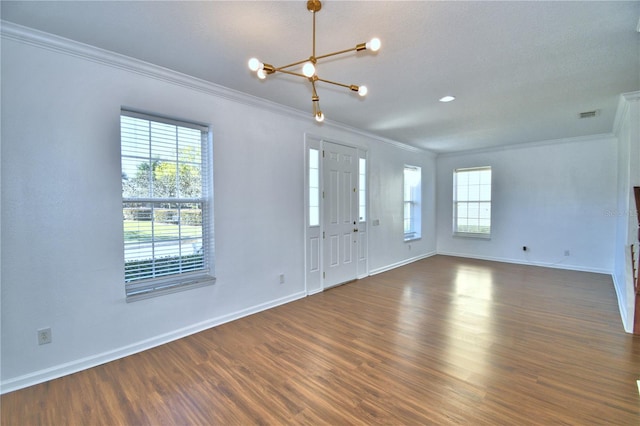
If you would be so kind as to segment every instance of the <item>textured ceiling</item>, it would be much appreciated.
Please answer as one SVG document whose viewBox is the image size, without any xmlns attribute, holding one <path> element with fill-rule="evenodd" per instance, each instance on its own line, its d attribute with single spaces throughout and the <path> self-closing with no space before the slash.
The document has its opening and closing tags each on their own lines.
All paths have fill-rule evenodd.
<svg viewBox="0 0 640 426">
<path fill-rule="evenodd" d="M 317 54 L 349 48 L 376 36 L 382 40 L 382 49 L 376 54 L 361 52 L 318 63 L 319 77 L 348 84 L 366 84 L 370 92 L 364 99 L 345 89 L 319 84 L 318 93 L 327 120 L 340 122 L 396 141 L 439 152 L 446 152 L 611 133 L 620 93 L 640 90 L 640 34 L 636 30 L 640 13 L 640 2 L 606 1 L 463 2 L 459 1 L 325 1 L 317 17 Z M 297 109 L 311 113 L 311 89 L 304 79 L 278 74 L 260 82 L 248 69 L 246 63 L 252 55 L 277 66 L 311 56 L 311 15 L 306 9 L 306 1 L 105 1 L 1 1 L 2 19 L 127 55 Z M 599 110 L 595 118 L 578 119 L 579 112 Z M 444 104 L 437 100 L 448 93 L 458 98 L 453 102 Z"/>
</svg>

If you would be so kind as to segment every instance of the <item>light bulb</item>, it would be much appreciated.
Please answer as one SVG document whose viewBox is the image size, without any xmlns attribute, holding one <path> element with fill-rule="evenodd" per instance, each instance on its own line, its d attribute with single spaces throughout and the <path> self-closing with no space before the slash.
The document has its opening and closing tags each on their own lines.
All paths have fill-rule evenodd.
<svg viewBox="0 0 640 426">
<path fill-rule="evenodd" d="M 363 97 L 367 95 L 368 91 L 367 87 L 363 85 L 361 86 L 359 86 L 358 93 L 361 97 Z"/>
<path fill-rule="evenodd" d="M 264 79 L 266 78 L 266 74 L 264 70 L 265 69 L 260 69 L 257 71 L 257 75 L 259 79 Z"/>
<path fill-rule="evenodd" d="M 374 38 L 369 41 L 369 42 L 366 43 L 366 49 L 371 51 L 376 52 L 380 49 L 381 45 L 381 43 L 380 39 L 376 38 Z"/>
<path fill-rule="evenodd" d="M 316 121 L 319 122 L 323 122 L 324 120 L 324 114 L 320 111 L 318 111 L 315 116 Z"/>
<path fill-rule="evenodd" d="M 313 76 L 315 73 L 315 67 L 313 63 L 311 62 L 306 62 L 303 67 L 302 69 L 302 73 L 307 77 L 309 78 Z"/>
<path fill-rule="evenodd" d="M 262 68 L 262 63 L 256 58 L 251 58 L 248 62 L 248 66 L 250 70 L 255 72 Z"/>
</svg>

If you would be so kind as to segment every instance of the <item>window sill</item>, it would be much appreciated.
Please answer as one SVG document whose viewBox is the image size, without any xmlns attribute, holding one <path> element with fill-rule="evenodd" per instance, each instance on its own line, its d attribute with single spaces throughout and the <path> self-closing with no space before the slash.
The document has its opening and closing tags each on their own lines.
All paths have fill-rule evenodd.
<svg viewBox="0 0 640 426">
<path fill-rule="evenodd" d="M 404 238 L 404 242 L 410 242 L 414 241 L 421 240 L 421 236 L 414 236 L 410 237 L 406 237 Z"/>
<path fill-rule="evenodd" d="M 490 234 L 470 233 L 458 232 L 454 232 L 452 237 L 469 238 L 491 240 L 491 236 Z"/>
<path fill-rule="evenodd" d="M 126 302 L 128 303 L 155 297 L 178 292 L 194 289 L 215 284 L 216 278 L 209 275 L 204 275 L 186 280 L 181 280 L 158 282 L 158 285 L 151 288 L 142 288 L 138 290 L 131 290 L 126 296 Z"/>
</svg>

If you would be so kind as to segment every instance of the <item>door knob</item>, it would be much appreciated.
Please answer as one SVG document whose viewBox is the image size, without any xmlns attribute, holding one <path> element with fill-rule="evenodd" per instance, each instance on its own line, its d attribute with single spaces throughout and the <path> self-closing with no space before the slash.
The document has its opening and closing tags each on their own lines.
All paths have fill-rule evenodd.
<svg viewBox="0 0 640 426">
<path fill-rule="evenodd" d="M 358 228 L 354 228 L 353 232 L 358 232 Z"/>
</svg>

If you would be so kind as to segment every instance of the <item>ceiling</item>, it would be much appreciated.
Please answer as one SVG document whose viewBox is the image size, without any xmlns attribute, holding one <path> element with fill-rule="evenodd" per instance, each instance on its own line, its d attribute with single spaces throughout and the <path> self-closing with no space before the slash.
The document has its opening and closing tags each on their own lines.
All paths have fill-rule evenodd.
<svg viewBox="0 0 640 426">
<path fill-rule="evenodd" d="M 350 48 L 377 35 L 382 41 L 381 51 L 350 53 L 317 64 L 320 78 L 368 87 L 369 93 L 364 99 L 344 88 L 319 83 L 320 104 L 327 118 L 392 140 L 441 153 L 611 133 L 620 94 L 640 90 L 640 34 L 637 30 L 640 13 L 640 2 L 616 1 L 503 1 L 348 1 L 326 0 L 317 16 L 317 54 Z M 1 1 L 2 19 L 116 52 L 307 112 L 312 122 L 310 83 L 300 78 L 278 73 L 261 82 L 247 67 L 248 58 L 255 56 L 278 67 L 311 56 L 312 36 L 312 16 L 306 9 L 306 1 Z M 578 113 L 597 110 L 594 118 L 580 119 Z M 457 100 L 445 104 L 437 100 L 445 95 L 454 95 Z"/>
</svg>

